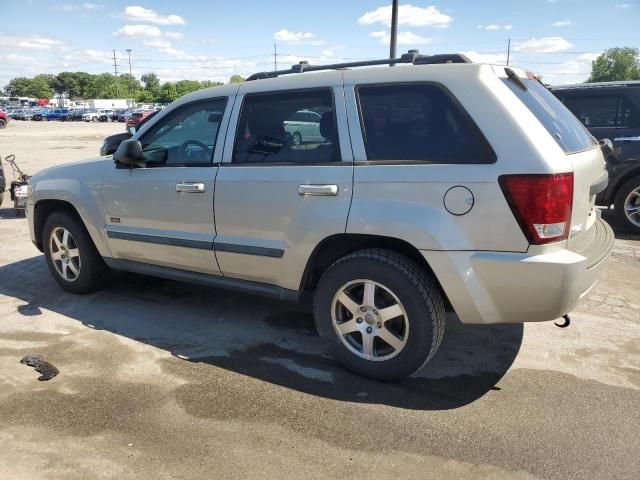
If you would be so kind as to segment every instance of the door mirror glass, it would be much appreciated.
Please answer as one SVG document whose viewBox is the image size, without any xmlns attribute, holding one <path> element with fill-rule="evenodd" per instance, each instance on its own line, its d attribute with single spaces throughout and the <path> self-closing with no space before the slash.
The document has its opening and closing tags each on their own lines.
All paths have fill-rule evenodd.
<svg viewBox="0 0 640 480">
<path fill-rule="evenodd" d="M 131 166 L 131 168 L 143 166 L 144 163 L 142 145 L 138 140 L 132 139 L 124 141 L 120 144 L 113 157 L 114 161 L 119 164 Z"/>
</svg>

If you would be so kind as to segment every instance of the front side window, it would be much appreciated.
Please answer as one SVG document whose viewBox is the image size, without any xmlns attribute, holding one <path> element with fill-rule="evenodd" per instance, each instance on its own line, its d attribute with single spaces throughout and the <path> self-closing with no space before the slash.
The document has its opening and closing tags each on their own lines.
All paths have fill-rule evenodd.
<svg viewBox="0 0 640 480">
<path fill-rule="evenodd" d="M 162 120 L 141 138 L 144 159 L 148 166 L 195 165 L 210 164 L 212 160 L 219 128 L 227 101 L 223 98 L 194 103 L 181 107 Z"/>
<path fill-rule="evenodd" d="M 341 160 L 339 148 L 333 97 L 330 89 L 252 94 L 245 96 L 238 124 L 233 159 L 233 163 L 274 163 L 307 164 L 337 162 Z"/>
<path fill-rule="evenodd" d="M 369 86 L 361 86 L 357 88 L 361 120 L 368 161 L 402 161 L 447 164 L 476 164 L 491 163 L 495 161 L 495 155 L 484 138 L 468 116 L 443 88 L 437 85 L 424 83 Z"/>
</svg>

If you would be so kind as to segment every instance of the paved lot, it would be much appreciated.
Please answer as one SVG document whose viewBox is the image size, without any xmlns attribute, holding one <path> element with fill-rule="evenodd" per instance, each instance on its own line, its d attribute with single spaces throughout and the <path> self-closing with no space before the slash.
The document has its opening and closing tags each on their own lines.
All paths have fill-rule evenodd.
<svg viewBox="0 0 640 480">
<path fill-rule="evenodd" d="M 373 382 L 349 374 L 336 365 L 319 344 L 308 309 L 219 290 L 131 275 L 120 275 L 106 291 L 77 297 L 62 292 L 50 277 L 42 256 L 30 243 L 25 219 L 15 219 L 6 199 L 0 214 L 0 479 L 57 479 L 368 478 L 548 478 L 567 479 L 638 478 L 640 455 L 640 241 L 621 232 L 600 284 L 577 306 L 570 328 L 560 329 L 551 323 L 492 327 L 462 327 L 452 315 L 438 357 L 417 377 L 390 384 Z M 0 133 L 0 155 L 15 152 L 27 171 L 94 155 L 105 135 L 123 129 L 122 125 L 14 123 Z M 43 353 L 62 373 L 49 382 L 38 382 L 36 372 L 18 361 L 29 353 Z"/>
</svg>

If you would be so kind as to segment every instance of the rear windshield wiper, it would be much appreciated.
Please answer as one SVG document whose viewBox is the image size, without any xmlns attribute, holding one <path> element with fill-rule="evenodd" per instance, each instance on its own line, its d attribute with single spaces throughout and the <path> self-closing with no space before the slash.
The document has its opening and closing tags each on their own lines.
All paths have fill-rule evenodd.
<svg viewBox="0 0 640 480">
<path fill-rule="evenodd" d="M 506 66 L 504 70 L 509 80 L 513 81 L 516 85 L 526 92 L 527 91 L 527 87 L 517 74 L 511 69 L 507 67 Z"/>
</svg>

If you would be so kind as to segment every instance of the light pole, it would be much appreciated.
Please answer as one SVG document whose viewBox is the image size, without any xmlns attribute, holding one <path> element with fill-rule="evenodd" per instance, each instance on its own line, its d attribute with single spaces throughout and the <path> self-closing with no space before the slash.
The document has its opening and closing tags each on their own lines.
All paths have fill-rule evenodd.
<svg viewBox="0 0 640 480">
<path fill-rule="evenodd" d="M 392 59 L 396 57 L 397 30 L 398 18 L 398 0 L 392 0 L 392 16 L 391 23 L 390 46 L 390 58 Z"/>
<path fill-rule="evenodd" d="M 126 49 L 127 53 L 128 53 L 129 69 L 130 78 L 129 79 L 129 90 L 130 96 L 132 93 L 132 82 L 133 78 L 132 75 L 131 58 L 131 54 L 132 50 L 130 49 Z"/>
</svg>

